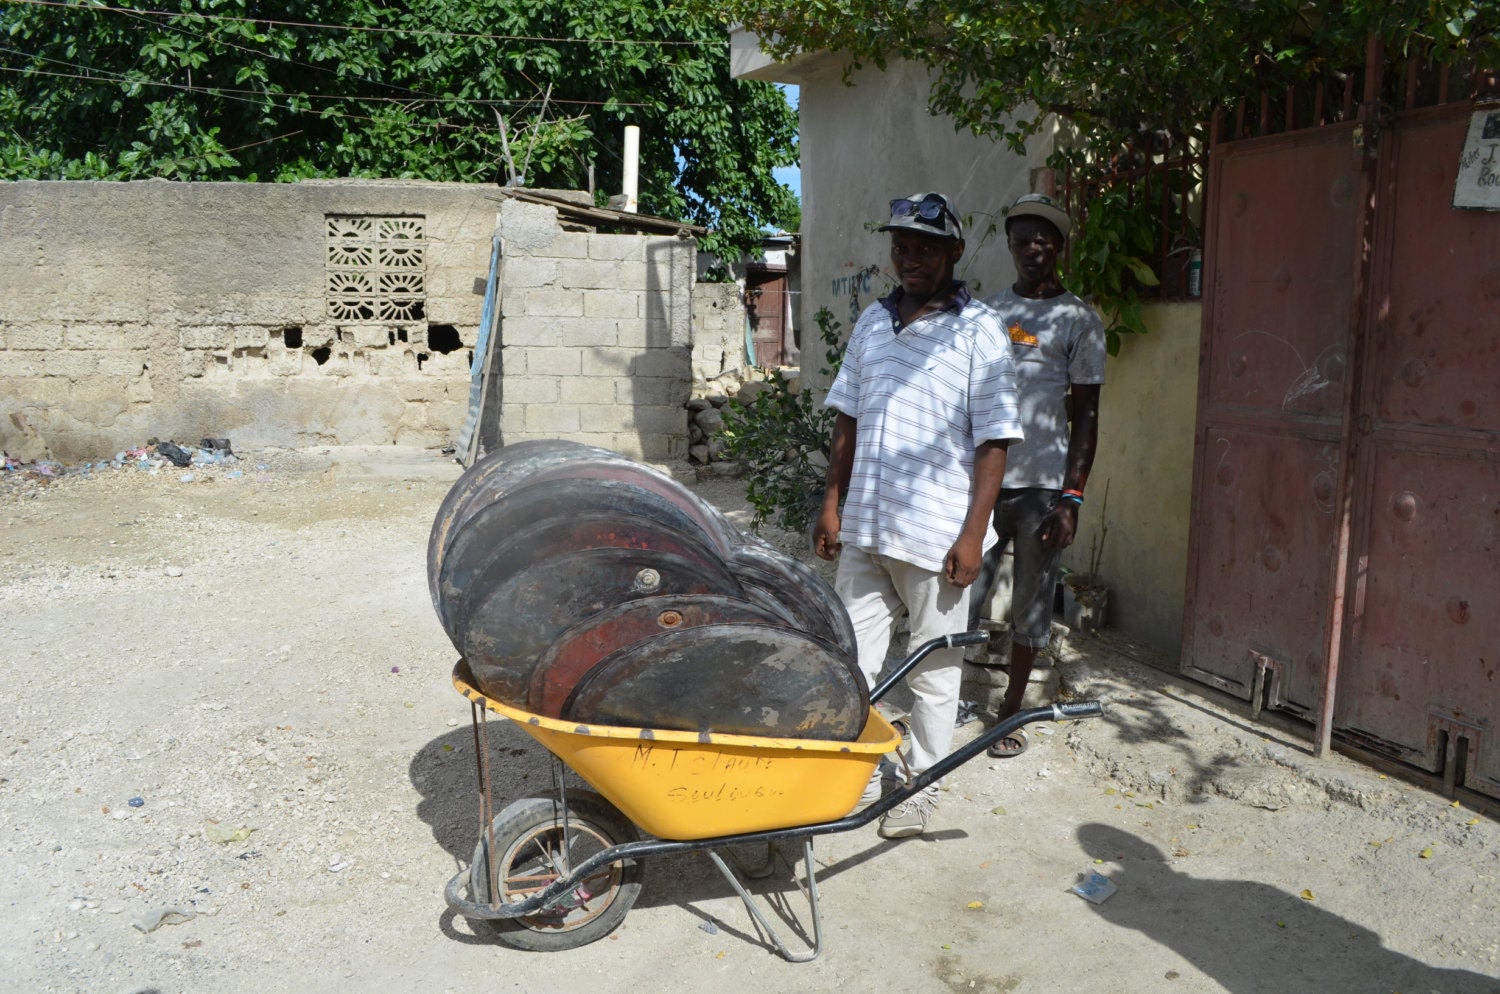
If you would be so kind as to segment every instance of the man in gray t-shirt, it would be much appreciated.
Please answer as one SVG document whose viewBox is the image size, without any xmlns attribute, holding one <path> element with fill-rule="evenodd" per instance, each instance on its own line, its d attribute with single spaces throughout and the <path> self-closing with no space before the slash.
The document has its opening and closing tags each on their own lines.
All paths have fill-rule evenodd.
<svg viewBox="0 0 1500 994">
<path fill-rule="evenodd" d="M 1032 194 L 1019 198 L 1006 214 L 1005 229 L 1018 276 L 1013 286 L 985 299 L 1009 333 L 1016 374 L 1018 403 L 1024 441 L 1011 444 L 1001 493 L 992 519 L 1000 541 L 988 551 L 971 601 L 970 628 L 976 629 L 1006 546 L 1013 546 L 1013 589 L 1009 614 L 1011 642 L 1007 688 L 1000 719 L 1019 711 L 1037 652 L 1048 646 L 1053 600 L 1061 551 L 1072 542 L 1096 445 L 1100 389 L 1104 379 L 1105 335 L 1098 313 L 1060 284 L 1055 266 L 1072 224 L 1068 215 L 1047 196 Z M 1021 754 L 1028 742 L 1020 729 L 991 747 L 989 755 L 1002 758 Z"/>
</svg>

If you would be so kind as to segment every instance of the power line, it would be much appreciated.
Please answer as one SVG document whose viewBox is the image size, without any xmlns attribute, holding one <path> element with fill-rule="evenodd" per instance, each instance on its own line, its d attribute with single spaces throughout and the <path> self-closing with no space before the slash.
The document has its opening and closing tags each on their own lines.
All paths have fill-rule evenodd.
<svg viewBox="0 0 1500 994">
<path fill-rule="evenodd" d="M 224 99 L 263 107 L 262 101 L 221 93 L 213 89 L 118 76 L 105 76 L 55 72 L 41 69 L 6 66 L 0 66 L 0 71 L 21 74 L 80 80 L 117 85 L 153 86 L 186 92 L 206 93 Z M 333 109 L 298 108 L 288 103 L 283 106 L 273 100 L 275 107 L 295 113 L 314 114 L 345 119 L 384 123 L 380 119 Z M 452 124 L 441 121 L 432 121 L 427 123 L 434 127 L 455 130 L 465 130 L 481 127 L 476 124 Z M 266 93 L 267 98 L 282 95 Z M 90 67 L 74 66 L 85 69 Z"/>
<path fill-rule="evenodd" d="M 237 88 L 196 86 L 138 79 L 114 72 L 0 46 L 0 51 L 20 56 L 91 73 L 111 73 L 113 78 L 105 76 L 84 76 L 78 78 L 85 78 L 169 87 L 187 92 L 196 92 L 236 99 L 233 95 L 248 95 L 272 98 L 387 103 L 405 105 L 429 103 L 449 105 L 502 106 L 518 105 L 527 106 L 535 101 L 530 98 L 475 98 L 428 96 L 400 98 L 396 97 L 331 94 L 310 92 L 274 91 Z M 650 107 L 655 105 L 642 102 L 618 102 L 591 100 L 569 100 L 557 99 L 553 103 L 584 106 Z"/>
<path fill-rule="evenodd" d="M 194 19 L 273 26 L 456 39 L 544 42 L 583 44 L 679 46 L 722 46 L 728 44 L 728 39 L 694 41 L 682 40 L 615 38 L 580 38 L 446 31 L 434 29 L 402 28 L 289 21 L 187 12 L 178 12 L 70 2 L 63 0 L 3 0 L 8 3 L 81 10 L 145 15 L 157 17 Z"/>
</svg>

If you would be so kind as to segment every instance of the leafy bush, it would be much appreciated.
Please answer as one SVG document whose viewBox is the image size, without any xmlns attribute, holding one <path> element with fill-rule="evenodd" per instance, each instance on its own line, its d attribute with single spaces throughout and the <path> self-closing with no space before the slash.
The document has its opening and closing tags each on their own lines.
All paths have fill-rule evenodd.
<svg viewBox="0 0 1500 994">
<path fill-rule="evenodd" d="M 821 506 L 835 413 L 823 407 L 805 385 L 794 393 L 790 379 L 779 371 L 773 371 L 766 381 L 768 386 L 747 403 L 732 402 L 723 406 L 724 426 L 722 434 L 730 456 L 744 466 L 748 482 L 747 497 L 754 510 L 753 524 L 757 527 L 768 519 L 783 529 L 800 533 L 809 529 Z M 842 361 L 841 325 L 825 307 L 814 316 L 825 352 L 824 376 L 835 376 Z"/>
</svg>

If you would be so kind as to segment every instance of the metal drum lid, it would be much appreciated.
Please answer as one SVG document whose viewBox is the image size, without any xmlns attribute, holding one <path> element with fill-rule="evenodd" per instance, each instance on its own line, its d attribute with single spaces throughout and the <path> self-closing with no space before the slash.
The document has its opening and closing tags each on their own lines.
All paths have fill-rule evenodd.
<svg viewBox="0 0 1500 994">
<path fill-rule="evenodd" d="M 698 594 L 739 597 L 740 587 L 720 564 L 699 562 L 657 551 L 626 548 L 597 548 L 562 553 L 543 559 L 530 559 L 498 582 L 485 587 L 482 597 L 473 605 L 455 645 L 468 660 L 481 689 L 489 696 L 524 708 L 533 667 L 541 654 L 557 636 L 589 615 L 624 602 L 652 596 Z"/>
<path fill-rule="evenodd" d="M 606 450 L 569 441 L 549 439 L 525 441 L 508 445 L 485 455 L 461 475 L 440 504 L 429 538 L 427 557 L 429 586 L 435 608 L 440 611 L 438 581 L 442 565 L 452 541 L 463 522 L 475 513 L 538 472 L 559 462 L 589 454 L 613 455 Z"/>
<path fill-rule="evenodd" d="M 825 639 L 840 647 L 852 661 L 857 659 L 857 644 L 852 625 L 837 593 L 814 569 L 761 543 L 743 545 L 735 550 L 729 562 L 730 571 L 744 588 L 761 592 L 782 604 L 804 631 Z"/>
<path fill-rule="evenodd" d="M 663 633 L 615 651 L 581 679 L 563 708 L 563 718 L 584 723 L 777 737 L 852 741 L 859 736 L 870 702 L 864 680 L 846 664 L 840 649 L 822 640 L 781 627 L 756 624 L 718 624 Z"/>
<path fill-rule="evenodd" d="M 628 482 L 557 479 L 527 483 L 503 499 L 484 508 L 463 524 L 452 540 L 439 572 L 437 611 L 446 631 L 453 635 L 465 603 L 484 593 L 481 578 L 502 557 L 513 559 L 518 555 L 549 555 L 568 550 L 561 537 L 546 547 L 538 547 L 533 531 L 562 519 L 606 515 L 620 522 L 614 540 L 602 543 L 621 547 L 656 548 L 688 555 L 684 550 L 690 546 L 695 553 L 719 560 L 717 552 L 707 549 L 711 539 L 676 504 Z"/>
<path fill-rule="evenodd" d="M 750 622 L 786 627 L 786 620 L 749 602 L 716 596 L 677 596 L 671 597 L 650 597 L 621 604 L 596 613 L 559 635 L 539 660 L 532 674 L 528 697 L 528 711 L 552 717 L 562 717 L 562 708 L 579 679 L 606 657 L 624 647 L 665 632 L 725 623 Z"/>
<path fill-rule="evenodd" d="M 583 455 L 539 473 L 537 481 L 564 478 L 578 481 L 595 480 L 628 483 L 654 493 L 679 507 L 681 511 L 695 521 L 721 555 L 728 556 L 745 539 L 718 509 L 669 476 L 611 453 L 606 457 Z"/>
</svg>

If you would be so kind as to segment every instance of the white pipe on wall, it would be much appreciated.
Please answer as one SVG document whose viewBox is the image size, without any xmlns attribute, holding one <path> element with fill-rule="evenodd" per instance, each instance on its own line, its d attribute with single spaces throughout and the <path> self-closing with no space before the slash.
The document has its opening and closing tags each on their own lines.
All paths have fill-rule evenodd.
<svg viewBox="0 0 1500 994">
<path fill-rule="evenodd" d="M 622 189 L 624 200 L 624 211 L 632 213 L 638 212 L 638 174 L 640 130 L 638 126 L 626 125 L 624 133 L 624 143 Z"/>
</svg>

